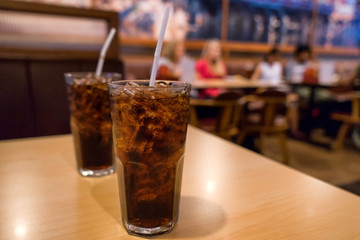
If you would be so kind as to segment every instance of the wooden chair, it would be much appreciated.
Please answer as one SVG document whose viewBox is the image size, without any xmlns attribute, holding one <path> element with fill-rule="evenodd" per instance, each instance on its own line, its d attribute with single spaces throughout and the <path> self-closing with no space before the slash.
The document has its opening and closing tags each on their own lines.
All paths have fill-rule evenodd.
<svg viewBox="0 0 360 240">
<path fill-rule="evenodd" d="M 357 92 L 353 92 L 352 97 L 351 95 L 352 103 L 352 110 L 351 114 L 341 113 L 333 113 L 330 117 L 334 120 L 343 122 L 340 128 L 336 139 L 334 143 L 332 148 L 335 150 L 338 150 L 342 148 L 344 144 L 345 139 L 351 127 L 357 124 L 360 124 L 360 93 L 359 91 Z"/>
<path fill-rule="evenodd" d="M 196 127 L 201 128 L 223 138 L 228 139 L 238 134 L 237 124 L 239 120 L 240 106 L 239 104 L 240 94 L 230 92 L 219 95 L 216 99 L 190 99 L 190 124 Z M 206 107 L 215 109 L 216 107 L 219 111 L 214 122 L 210 128 L 204 128 L 201 123 L 198 117 L 197 110 L 198 107 Z"/>
<path fill-rule="evenodd" d="M 260 93 L 256 95 L 250 95 L 244 96 L 241 100 L 241 119 L 239 123 L 240 132 L 237 138 L 237 143 L 242 144 L 246 136 L 250 135 L 259 134 L 258 148 L 260 152 L 263 152 L 264 137 L 268 134 L 276 134 L 278 137 L 280 146 L 282 147 L 283 162 L 288 165 L 289 159 L 286 140 L 286 132 L 288 129 L 287 108 L 286 103 L 286 94 L 282 92 L 272 90 Z M 256 108 L 252 109 L 251 105 L 260 105 Z"/>
</svg>

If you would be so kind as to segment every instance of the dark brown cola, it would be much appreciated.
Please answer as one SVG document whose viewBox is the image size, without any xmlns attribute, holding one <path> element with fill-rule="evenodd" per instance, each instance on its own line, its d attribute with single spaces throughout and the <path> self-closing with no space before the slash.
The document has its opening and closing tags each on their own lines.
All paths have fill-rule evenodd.
<svg viewBox="0 0 360 240">
<path fill-rule="evenodd" d="M 125 226 L 130 233 L 151 235 L 172 230 L 177 220 L 178 216 L 184 149 L 188 121 L 189 103 L 189 85 L 184 85 L 151 89 L 140 85 L 138 89 L 133 86 L 117 91 L 110 89 L 112 110 L 115 155 L 117 160 L 119 187 L 123 221 Z"/>
<path fill-rule="evenodd" d="M 73 78 L 71 82 L 67 84 L 68 95 L 70 107 L 71 115 L 70 121 L 72 133 L 74 137 L 74 142 L 76 154 L 78 169 L 81 174 L 85 176 L 99 176 L 106 175 L 114 171 L 114 165 L 112 139 L 112 133 L 110 111 L 110 104 L 108 94 L 108 80 L 103 77 L 97 78 L 91 75 L 81 77 Z"/>
</svg>

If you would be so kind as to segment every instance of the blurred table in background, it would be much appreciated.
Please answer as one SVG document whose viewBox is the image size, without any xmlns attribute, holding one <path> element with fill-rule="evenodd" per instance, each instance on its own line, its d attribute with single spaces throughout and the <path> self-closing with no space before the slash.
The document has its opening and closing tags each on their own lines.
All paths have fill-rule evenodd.
<svg viewBox="0 0 360 240">
<path fill-rule="evenodd" d="M 357 196 L 296 171 L 250 151 L 204 132 L 190 126 L 187 137 L 179 221 L 173 232 L 157 238 L 162 239 L 291 239 L 357 239 L 360 234 L 360 198 Z M 4 141 L 0 142 L 0 203 L 0 230 L 2 239 L 100 239 L 104 240 L 123 239 L 136 239 L 127 234 L 122 226 L 121 221 L 116 175 L 99 178 L 84 178 L 77 173 L 72 139 L 70 135 Z"/>
<path fill-rule="evenodd" d="M 192 84 L 192 89 L 218 88 L 239 89 L 245 89 L 266 88 L 275 88 L 279 87 L 286 86 L 285 84 L 275 84 L 267 83 L 259 81 L 252 81 L 249 79 L 245 78 L 241 76 L 231 76 L 225 79 L 196 79 Z"/>
</svg>

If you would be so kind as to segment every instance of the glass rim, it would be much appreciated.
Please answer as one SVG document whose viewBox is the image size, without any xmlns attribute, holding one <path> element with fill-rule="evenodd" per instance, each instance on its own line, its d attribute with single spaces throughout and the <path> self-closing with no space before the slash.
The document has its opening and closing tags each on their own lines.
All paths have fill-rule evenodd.
<svg viewBox="0 0 360 240">
<path fill-rule="evenodd" d="M 65 74 L 64 72 L 64 77 L 72 77 L 70 78 L 79 77 L 85 77 L 89 75 L 94 76 L 95 76 L 95 72 L 66 72 Z M 102 72 L 100 76 L 104 77 L 111 76 L 117 76 L 121 77 L 122 75 L 121 73 L 115 72 Z"/>
<path fill-rule="evenodd" d="M 191 84 L 183 81 L 165 80 L 156 80 L 156 82 L 163 82 L 168 83 L 170 82 L 174 84 L 173 85 L 161 86 L 159 86 L 139 85 L 141 86 L 124 85 L 128 82 L 137 82 L 146 83 L 151 81 L 149 80 L 117 80 L 108 83 L 109 88 L 117 88 L 126 86 L 127 88 L 131 88 L 150 89 L 155 89 L 174 88 L 190 88 L 191 86 Z"/>
</svg>

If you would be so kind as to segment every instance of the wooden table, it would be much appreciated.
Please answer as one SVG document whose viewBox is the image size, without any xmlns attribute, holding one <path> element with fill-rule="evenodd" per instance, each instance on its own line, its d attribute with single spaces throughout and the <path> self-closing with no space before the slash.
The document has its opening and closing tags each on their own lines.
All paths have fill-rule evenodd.
<svg viewBox="0 0 360 240">
<path fill-rule="evenodd" d="M 238 76 L 234 77 L 225 79 L 210 79 L 204 80 L 196 79 L 192 84 L 192 88 L 194 89 L 215 88 L 220 88 L 247 89 L 253 89 L 262 87 L 263 88 L 275 88 L 281 86 L 286 86 L 283 84 L 275 84 L 267 83 L 259 81 L 252 81 L 248 79 Z"/>
<path fill-rule="evenodd" d="M 188 133 L 179 221 L 174 231 L 158 238 L 165 239 L 279 239 L 360 239 L 360 198 L 354 195 L 303 174 L 190 126 Z M 0 143 L 0 239 L 50 239 L 54 240 L 89 239 L 113 240 L 118 239 L 137 239 L 126 234 L 121 224 L 119 201 L 118 197 L 116 175 L 99 178 L 83 178 L 75 170 L 75 160 L 71 135 L 6 141 Z"/>
</svg>

